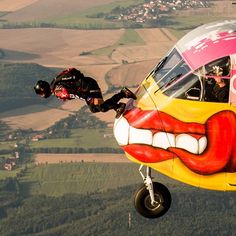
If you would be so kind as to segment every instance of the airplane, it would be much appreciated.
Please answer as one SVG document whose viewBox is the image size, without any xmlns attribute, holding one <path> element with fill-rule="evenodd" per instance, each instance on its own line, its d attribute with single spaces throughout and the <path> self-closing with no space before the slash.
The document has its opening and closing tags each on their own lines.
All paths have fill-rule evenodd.
<svg viewBox="0 0 236 236">
<path fill-rule="evenodd" d="M 134 197 L 134 204 L 137 211 L 143 216 L 149 218 L 157 218 L 163 216 L 169 209 L 171 205 L 171 195 L 166 185 L 153 181 L 151 170 L 157 171 L 171 178 L 196 187 L 221 191 L 236 191 L 236 55 L 236 20 L 214 22 L 202 25 L 189 32 L 175 44 L 146 77 L 136 91 L 137 100 L 129 100 L 122 116 L 115 120 L 114 127 L 114 135 L 119 145 L 124 151 L 127 158 L 136 163 L 140 164 L 139 170 L 144 183 L 142 187 L 137 190 Z M 226 96 L 213 96 L 213 91 L 219 94 L 224 90 Z M 141 170 L 146 167 L 146 174 Z"/>
</svg>

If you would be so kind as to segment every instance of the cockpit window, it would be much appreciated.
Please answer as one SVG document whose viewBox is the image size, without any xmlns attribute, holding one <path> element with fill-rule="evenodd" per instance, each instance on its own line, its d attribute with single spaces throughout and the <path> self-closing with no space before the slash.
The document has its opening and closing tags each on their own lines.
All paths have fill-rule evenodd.
<svg viewBox="0 0 236 236">
<path fill-rule="evenodd" d="M 158 64 L 154 70 L 154 78 L 158 85 L 160 89 L 161 89 L 168 84 L 173 80 L 173 78 L 182 76 L 186 74 L 191 70 L 183 60 L 181 56 L 177 51 L 175 48 L 169 55 L 161 60 Z"/>
<path fill-rule="evenodd" d="M 193 73 L 181 78 L 180 78 L 172 83 L 168 86 L 167 86 L 163 92 L 165 95 L 173 97 L 182 99 L 195 100 L 195 101 L 198 100 L 198 101 L 202 100 L 203 89 L 202 82 L 199 76 L 198 77 L 198 73 Z"/>
</svg>

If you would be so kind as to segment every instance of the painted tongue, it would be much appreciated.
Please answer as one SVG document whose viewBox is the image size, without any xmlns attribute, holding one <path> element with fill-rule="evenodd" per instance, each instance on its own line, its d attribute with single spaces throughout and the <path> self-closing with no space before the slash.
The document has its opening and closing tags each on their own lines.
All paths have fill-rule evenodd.
<svg viewBox="0 0 236 236">
<path fill-rule="evenodd" d="M 208 141 L 208 145 L 205 151 L 200 155 L 195 155 L 186 151 L 182 149 L 176 148 L 168 148 L 169 151 L 176 154 L 184 163 L 187 167 L 196 172 L 202 174 L 212 174 L 218 172 L 222 170 L 228 166 L 228 168 L 235 171 L 235 166 L 229 165 L 230 162 L 235 165 L 235 160 L 234 162 L 230 161 L 230 158 L 234 159 L 236 157 L 231 155 L 235 152 L 235 142 L 236 136 L 234 127 L 236 127 L 236 123 L 235 114 L 230 111 L 223 111 L 216 114 L 209 118 L 206 124 L 207 136 Z"/>
</svg>

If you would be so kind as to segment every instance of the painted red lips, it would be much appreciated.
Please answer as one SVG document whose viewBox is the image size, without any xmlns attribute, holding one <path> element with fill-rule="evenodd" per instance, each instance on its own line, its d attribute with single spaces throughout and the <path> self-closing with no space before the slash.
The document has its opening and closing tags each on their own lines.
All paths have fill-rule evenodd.
<svg viewBox="0 0 236 236">
<path fill-rule="evenodd" d="M 152 110 L 146 111 L 136 108 L 133 109 L 128 111 L 127 110 L 124 116 L 132 127 L 139 129 L 147 129 L 155 133 L 159 131 L 176 134 L 175 135 L 184 133 L 199 138 L 203 136 L 207 136 L 207 146 L 203 153 L 199 154 L 193 154 L 183 149 L 174 147 L 170 147 L 167 149 L 158 148 L 143 144 L 130 144 L 123 147 L 124 151 L 128 153 L 139 161 L 146 163 L 155 163 L 175 158 L 179 158 L 188 168 L 197 173 L 205 175 L 226 171 L 227 172 L 236 172 L 236 117 L 234 112 L 230 111 L 222 111 L 211 116 L 204 125 L 196 123 L 189 123 L 183 122 L 165 113 Z"/>
</svg>

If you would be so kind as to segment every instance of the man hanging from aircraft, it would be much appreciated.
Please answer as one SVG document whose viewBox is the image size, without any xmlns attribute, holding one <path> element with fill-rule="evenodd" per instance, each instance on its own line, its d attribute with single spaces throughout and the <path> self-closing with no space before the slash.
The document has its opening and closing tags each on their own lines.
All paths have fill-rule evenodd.
<svg viewBox="0 0 236 236">
<path fill-rule="evenodd" d="M 92 113 L 101 112 L 106 112 L 109 110 L 114 109 L 116 112 L 116 118 L 119 118 L 125 109 L 126 104 L 119 101 L 123 98 L 129 98 L 136 99 L 135 94 L 125 87 L 121 91 L 105 101 L 104 102 L 102 94 L 100 88 L 96 80 L 90 77 L 85 76 L 78 70 L 74 68 L 70 68 L 63 71 L 58 75 L 53 80 L 50 85 L 48 82 L 41 80 L 38 81 L 34 87 L 35 92 L 42 97 L 47 98 L 53 94 L 59 99 L 64 101 L 78 98 L 86 101 L 89 108 Z"/>
</svg>

